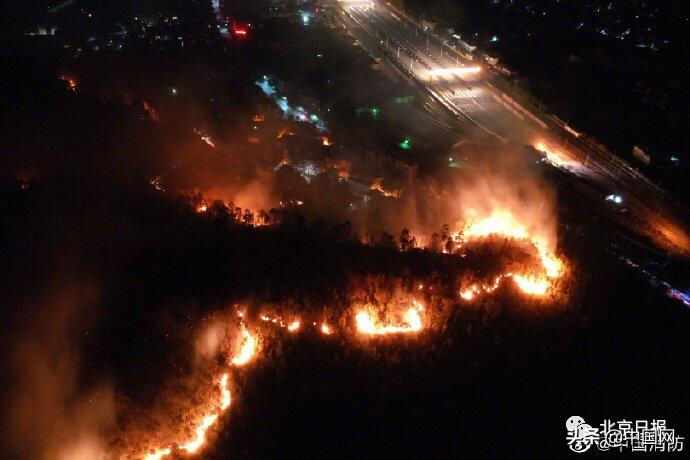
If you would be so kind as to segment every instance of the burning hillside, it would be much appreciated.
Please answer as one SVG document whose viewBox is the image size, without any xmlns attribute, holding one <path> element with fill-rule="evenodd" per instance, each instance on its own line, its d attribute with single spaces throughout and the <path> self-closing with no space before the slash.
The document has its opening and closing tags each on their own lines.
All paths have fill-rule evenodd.
<svg viewBox="0 0 690 460">
<path fill-rule="evenodd" d="M 688 382 L 676 369 L 687 367 L 687 316 L 618 265 L 585 234 L 559 233 L 556 191 L 533 160 L 511 145 L 457 145 L 471 163 L 436 169 L 406 163 L 417 147 L 405 151 L 403 160 L 384 159 L 384 148 L 372 141 L 363 151 L 344 145 L 346 123 L 324 123 L 331 113 L 347 113 L 348 103 L 314 112 L 291 96 L 288 111 L 243 99 L 244 106 L 208 116 L 188 97 L 195 85 L 177 83 L 150 94 L 133 82 L 128 90 L 94 91 L 99 78 L 64 76 L 57 95 L 26 111 L 29 122 L 17 122 L 6 163 L 14 173 L 3 178 L 0 205 L 6 273 L 0 280 L 4 306 L 2 348 L 8 350 L 5 430 L 0 454 L 7 458 L 131 459 L 220 458 L 443 456 L 536 452 L 555 438 L 563 449 L 562 414 L 594 407 L 608 417 L 627 409 L 675 415 Z M 222 96 L 237 88 L 219 78 Z M 218 99 L 198 88 L 204 104 Z M 641 383 L 640 367 L 656 378 Z M 34 129 L 36 119 L 45 120 L 46 131 Z"/>
</svg>

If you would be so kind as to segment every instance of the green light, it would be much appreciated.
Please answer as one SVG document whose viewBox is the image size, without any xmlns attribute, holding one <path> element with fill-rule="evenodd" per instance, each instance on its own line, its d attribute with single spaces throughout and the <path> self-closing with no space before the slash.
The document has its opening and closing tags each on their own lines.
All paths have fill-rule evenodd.
<svg viewBox="0 0 690 460">
<path fill-rule="evenodd" d="M 318 119 L 317 115 L 313 114 L 310 116 L 310 120 L 313 122 L 319 121 L 318 120 Z"/>
<path fill-rule="evenodd" d="M 368 112 L 373 116 L 371 117 L 376 118 L 380 111 L 381 110 L 377 107 L 372 106 L 370 107 L 361 107 L 357 109 L 356 110 L 356 114 L 359 115 L 364 112 Z"/>
<path fill-rule="evenodd" d="M 410 141 L 407 137 L 403 141 L 398 144 L 403 150 L 408 150 L 411 148 Z"/>
</svg>

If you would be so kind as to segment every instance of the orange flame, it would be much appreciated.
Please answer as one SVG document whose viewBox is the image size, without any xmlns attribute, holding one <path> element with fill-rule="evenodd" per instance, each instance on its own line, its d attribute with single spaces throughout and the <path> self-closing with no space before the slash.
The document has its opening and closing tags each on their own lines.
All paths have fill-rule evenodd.
<svg viewBox="0 0 690 460">
<path fill-rule="evenodd" d="M 531 295 L 535 295 L 539 296 L 544 295 L 547 291 L 549 287 L 549 282 L 545 278 L 541 278 L 532 276 L 513 275 L 513 279 L 521 290 L 525 293 Z"/>
<path fill-rule="evenodd" d="M 488 217 L 465 227 L 462 239 L 469 241 L 493 235 L 497 235 L 526 241 L 534 247 L 541 264 L 542 275 L 505 273 L 497 277 L 492 285 L 485 285 L 479 286 L 475 284 L 464 290 L 459 295 L 465 300 L 472 300 L 478 293 L 489 293 L 497 289 L 504 278 L 513 278 L 519 289 L 529 295 L 540 296 L 545 295 L 551 285 L 549 278 L 557 278 L 562 275 L 563 267 L 563 262 L 548 249 L 548 242 L 545 238 L 533 235 L 508 211 L 496 210 Z"/>
<path fill-rule="evenodd" d="M 165 448 L 163 449 L 159 449 L 149 453 L 149 454 L 145 455 L 144 460 L 159 460 L 164 457 L 171 454 L 171 449 L 169 448 Z"/>
<path fill-rule="evenodd" d="M 206 433 L 209 428 L 215 423 L 218 418 L 218 413 L 213 413 L 208 415 L 203 418 L 201 423 L 197 427 L 195 431 L 195 438 L 187 443 L 179 446 L 180 449 L 192 453 L 196 452 L 206 441 Z"/>
<path fill-rule="evenodd" d="M 381 182 L 383 178 L 376 178 L 369 187 L 370 190 L 375 190 L 381 192 L 384 196 L 388 197 L 399 198 L 400 196 L 400 190 L 396 189 L 388 190 L 384 188 Z"/>
<path fill-rule="evenodd" d="M 360 333 L 372 335 L 382 335 L 400 333 L 408 333 L 420 331 L 423 327 L 421 318 L 419 313 L 423 310 L 422 305 L 415 301 L 415 306 L 410 308 L 404 313 L 403 317 L 407 325 L 403 326 L 381 325 L 374 321 L 368 312 L 364 310 L 359 311 L 355 317 L 357 328 Z"/>
<path fill-rule="evenodd" d="M 230 406 L 231 402 L 231 395 L 230 391 L 228 387 L 228 380 L 229 376 L 228 373 L 224 373 L 221 377 L 220 381 L 221 399 L 220 407 L 223 412 Z"/>
<path fill-rule="evenodd" d="M 253 357 L 255 353 L 257 344 L 256 340 L 249 332 L 243 324 L 242 334 L 243 338 L 239 353 L 231 360 L 232 364 L 236 366 L 242 366 L 248 363 Z"/>
<path fill-rule="evenodd" d="M 564 159 L 564 153 L 551 147 L 544 140 L 540 139 L 534 142 L 533 147 L 546 155 L 546 159 L 551 163 L 556 166 L 564 167 L 568 166 L 572 164 L 572 162 Z"/>
</svg>

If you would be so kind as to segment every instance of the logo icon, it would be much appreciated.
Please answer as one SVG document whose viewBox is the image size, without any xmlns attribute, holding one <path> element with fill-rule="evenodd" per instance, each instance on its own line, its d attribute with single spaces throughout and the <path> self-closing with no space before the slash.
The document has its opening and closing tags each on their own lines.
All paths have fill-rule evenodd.
<svg viewBox="0 0 690 460">
<path fill-rule="evenodd" d="M 599 430 L 586 423 L 582 417 L 578 416 L 571 416 L 566 422 L 566 427 L 568 432 L 566 437 L 570 449 L 575 452 L 580 453 L 587 451 L 599 438 Z"/>
<path fill-rule="evenodd" d="M 590 449 L 591 445 L 596 445 L 599 450 L 606 451 L 617 448 L 620 452 L 627 450 L 634 452 L 679 452 L 683 450 L 684 437 L 676 435 L 675 429 L 669 428 L 665 419 L 642 420 L 622 420 L 616 421 L 606 420 L 596 428 L 589 426 L 581 416 L 570 416 L 566 422 L 568 447 L 574 452 L 582 453 Z"/>
</svg>

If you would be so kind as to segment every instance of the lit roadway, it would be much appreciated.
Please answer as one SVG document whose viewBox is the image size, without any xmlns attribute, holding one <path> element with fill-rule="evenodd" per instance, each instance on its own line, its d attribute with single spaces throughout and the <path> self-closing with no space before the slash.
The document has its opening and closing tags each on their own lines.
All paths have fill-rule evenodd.
<svg viewBox="0 0 690 460">
<path fill-rule="evenodd" d="M 590 195 L 600 198 L 603 207 L 605 194 L 620 194 L 624 200 L 622 206 L 632 215 L 622 222 L 637 232 L 650 236 L 663 250 L 690 255 L 690 240 L 674 211 L 675 206 L 665 193 L 627 164 L 561 122 L 531 105 L 512 90 L 509 83 L 501 77 L 478 57 L 458 50 L 386 2 L 373 3 L 365 0 L 336 1 L 342 23 L 374 57 L 380 58 L 428 96 L 426 106 L 438 126 L 447 130 L 459 124 L 473 127 L 480 135 L 516 144 L 530 145 L 547 153 L 547 161 L 578 176 L 595 182 L 601 191 L 592 191 Z"/>
</svg>

